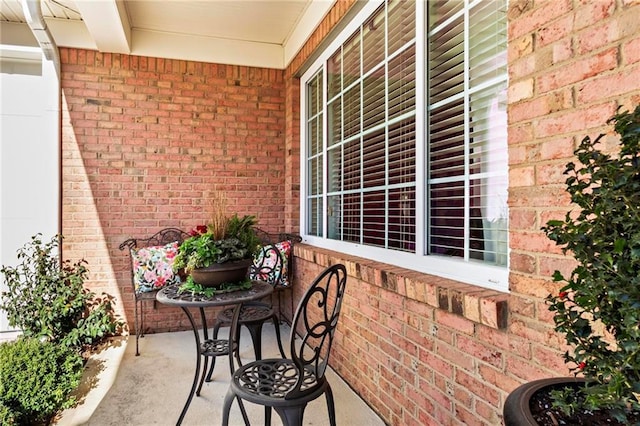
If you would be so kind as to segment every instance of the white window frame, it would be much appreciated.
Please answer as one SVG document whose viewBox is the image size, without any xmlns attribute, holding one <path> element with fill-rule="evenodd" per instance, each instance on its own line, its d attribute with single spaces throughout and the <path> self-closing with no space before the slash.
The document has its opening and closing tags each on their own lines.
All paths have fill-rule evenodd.
<svg viewBox="0 0 640 426">
<path fill-rule="evenodd" d="M 416 1 L 416 118 L 416 149 L 416 253 L 410 253 L 321 237 L 309 234 L 307 228 L 307 128 L 306 124 L 307 98 L 307 82 L 322 69 L 323 73 L 323 137 L 323 218 L 323 235 L 327 235 L 326 207 L 327 203 L 327 113 L 326 109 L 327 101 L 326 87 L 327 71 L 325 65 L 330 56 L 383 4 L 384 0 L 377 0 L 368 2 L 331 42 L 301 76 L 300 85 L 300 102 L 301 108 L 300 121 L 300 175 L 301 179 L 300 192 L 300 231 L 304 242 L 315 246 L 381 262 L 494 290 L 508 291 L 509 267 L 502 267 L 465 260 L 461 258 L 422 254 L 426 251 L 426 236 L 427 217 L 425 193 L 426 183 L 426 167 L 425 136 L 427 110 L 426 101 L 426 13 L 425 2 Z"/>
</svg>

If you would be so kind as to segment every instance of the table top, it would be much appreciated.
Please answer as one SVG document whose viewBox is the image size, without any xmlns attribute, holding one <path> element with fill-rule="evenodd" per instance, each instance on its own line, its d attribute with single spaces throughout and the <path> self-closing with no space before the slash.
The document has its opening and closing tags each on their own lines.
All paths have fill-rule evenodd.
<svg viewBox="0 0 640 426">
<path fill-rule="evenodd" d="M 245 290 L 237 290 L 215 294 L 210 297 L 200 294 L 193 294 L 189 292 L 178 293 L 179 284 L 165 287 L 158 292 L 156 296 L 157 301 L 163 304 L 181 307 L 206 307 L 231 305 L 259 299 L 269 295 L 273 292 L 273 286 L 266 282 L 262 281 L 252 281 L 252 288 Z"/>
</svg>

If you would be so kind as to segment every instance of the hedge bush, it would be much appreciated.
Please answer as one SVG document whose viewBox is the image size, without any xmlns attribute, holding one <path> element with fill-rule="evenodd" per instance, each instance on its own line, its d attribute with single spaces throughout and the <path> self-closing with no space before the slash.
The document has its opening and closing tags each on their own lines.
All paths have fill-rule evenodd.
<svg viewBox="0 0 640 426">
<path fill-rule="evenodd" d="M 116 333 L 123 325 L 113 317 L 112 296 L 104 295 L 99 298 L 85 288 L 84 283 L 88 275 L 87 262 L 83 260 L 73 263 L 68 260 L 61 261 L 59 254 L 59 246 L 62 236 L 56 235 L 48 242 L 43 242 L 41 234 L 37 234 L 23 247 L 17 251 L 18 264 L 14 267 L 4 265 L 0 270 L 7 288 L 0 300 L 0 308 L 6 311 L 9 324 L 22 330 L 25 336 L 50 340 L 79 350 L 98 344 L 107 337 Z"/>
<path fill-rule="evenodd" d="M 79 385 L 83 371 L 83 359 L 76 350 L 56 343 L 21 336 L 17 340 L 0 344 L 0 424 L 33 425 L 48 424 L 58 411 L 71 407 L 75 404 L 75 398 L 69 395 Z"/>
</svg>

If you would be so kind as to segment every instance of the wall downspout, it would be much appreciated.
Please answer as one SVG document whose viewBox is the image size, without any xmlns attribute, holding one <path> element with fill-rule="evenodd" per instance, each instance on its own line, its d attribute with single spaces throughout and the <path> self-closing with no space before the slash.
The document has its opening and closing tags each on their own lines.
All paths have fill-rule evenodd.
<svg viewBox="0 0 640 426">
<path fill-rule="evenodd" d="M 62 102 L 60 64 L 60 57 L 58 48 L 47 26 L 42 14 L 41 4 L 41 0 L 20 0 L 25 18 L 46 59 L 52 62 L 55 69 L 57 80 L 58 102 L 58 106 L 57 110 L 58 114 L 57 138 L 58 148 L 58 233 L 62 235 L 62 128 Z M 60 251 L 62 255 L 62 245 L 60 245 Z M 63 256 L 60 256 L 61 261 Z"/>
</svg>

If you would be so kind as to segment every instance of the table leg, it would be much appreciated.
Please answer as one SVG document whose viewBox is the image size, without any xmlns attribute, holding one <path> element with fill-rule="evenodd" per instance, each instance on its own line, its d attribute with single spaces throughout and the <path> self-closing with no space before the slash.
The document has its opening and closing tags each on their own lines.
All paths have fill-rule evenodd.
<svg viewBox="0 0 640 426">
<path fill-rule="evenodd" d="M 208 368 L 209 359 L 210 357 L 205 355 L 201 353 L 202 356 L 204 356 L 204 364 L 200 378 L 198 386 L 197 385 L 196 395 L 200 396 L 201 389 L 205 378 L 205 374 Z M 205 313 L 204 308 L 199 308 L 203 333 L 203 342 L 207 343 L 209 339 L 208 334 L 208 326 Z M 211 357 L 215 360 L 215 356 Z M 203 351 L 202 347 L 200 350 Z"/>
<path fill-rule="evenodd" d="M 194 333 L 196 345 L 196 368 L 193 381 L 189 395 L 178 420 L 176 424 L 178 426 L 181 424 L 191 402 L 197 386 L 198 378 L 200 374 L 201 360 L 201 354 L 200 352 L 201 344 L 199 332 L 196 324 L 190 312 L 186 307 L 180 308 L 184 311 L 192 327 Z"/>
</svg>

